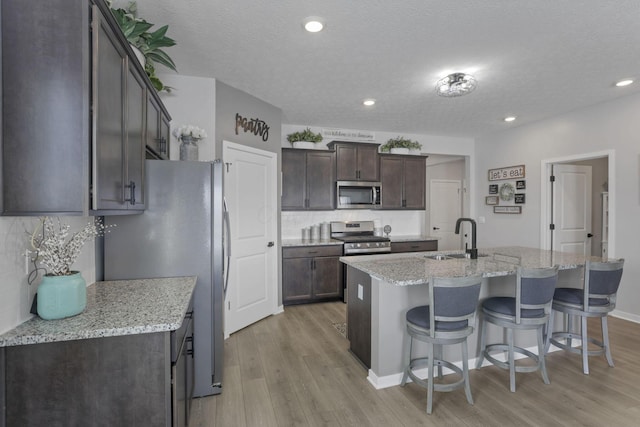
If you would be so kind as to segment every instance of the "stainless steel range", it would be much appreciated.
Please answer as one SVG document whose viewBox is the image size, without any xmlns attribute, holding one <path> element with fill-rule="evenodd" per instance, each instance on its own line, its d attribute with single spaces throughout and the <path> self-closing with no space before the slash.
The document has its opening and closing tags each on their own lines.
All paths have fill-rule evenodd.
<svg viewBox="0 0 640 427">
<path fill-rule="evenodd" d="M 343 241 L 344 243 L 343 255 L 361 255 L 387 253 L 391 253 L 390 238 L 374 235 L 374 221 L 347 221 L 345 222 L 331 222 L 331 238 Z"/>
</svg>

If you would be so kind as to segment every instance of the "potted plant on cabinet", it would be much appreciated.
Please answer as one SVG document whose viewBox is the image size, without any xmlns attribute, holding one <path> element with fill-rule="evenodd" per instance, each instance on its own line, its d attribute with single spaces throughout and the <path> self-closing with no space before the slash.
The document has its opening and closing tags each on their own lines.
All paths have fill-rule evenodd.
<svg viewBox="0 0 640 427">
<path fill-rule="evenodd" d="M 151 33 L 150 29 L 155 25 L 141 18 L 137 17 L 137 6 L 135 2 L 131 2 L 127 8 L 111 8 L 112 13 L 125 36 L 139 59 L 154 87 L 158 92 L 163 91 L 170 92 L 172 88 L 164 85 L 156 75 L 155 65 L 160 64 L 174 71 L 177 71 L 175 63 L 161 48 L 174 46 L 176 44 L 174 40 L 166 36 L 168 25 L 165 25 Z M 141 54 L 139 56 L 136 50 Z"/>
<path fill-rule="evenodd" d="M 287 135 L 287 140 L 291 143 L 294 148 L 299 148 L 312 149 L 316 148 L 316 144 L 323 140 L 322 134 L 312 132 L 310 128 L 307 127 L 304 131 L 296 132 Z"/>
<path fill-rule="evenodd" d="M 410 152 L 414 152 L 415 154 L 419 154 L 422 146 L 419 142 L 408 139 L 398 136 L 398 137 L 390 139 L 383 145 L 380 148 L 381 152 L 389 152 L 393 154 L 410 154 Z"/>
</svg>

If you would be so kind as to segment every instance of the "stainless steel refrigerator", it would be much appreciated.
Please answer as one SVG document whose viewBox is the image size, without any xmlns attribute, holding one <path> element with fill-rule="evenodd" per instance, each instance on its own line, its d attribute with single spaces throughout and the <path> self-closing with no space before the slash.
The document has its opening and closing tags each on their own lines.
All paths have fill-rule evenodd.
<svg viewBox="0 0 640 427">
<path fill-rule="evenodd" d="M 140 215 L 105 217 L 106 223 L 117 225 L 104 237 L 104 280 L 188 276 L 193 275 L 198 277 L 194 298 L 194 331 L 195 380 L 194 397 L 222 393 L 223 353 L 223 314 L 225 279 L 225 259 L 231 254 L 223 247 L 230 239 L 223 237 L 229 229 L 224 223 L 229 220 L 224 206 L 223 187 L 223 170 L 221 161 L 205 162 L 147 160 L 145 166 L 147 206 L 145 212 Z"/>
</svg>

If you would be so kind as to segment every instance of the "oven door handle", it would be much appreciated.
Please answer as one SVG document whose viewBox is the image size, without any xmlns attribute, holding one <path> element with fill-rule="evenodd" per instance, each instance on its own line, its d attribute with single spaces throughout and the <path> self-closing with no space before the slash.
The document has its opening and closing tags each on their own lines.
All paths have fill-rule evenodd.
<svg viewBox="0 0 640 427">
<path fill-rule="evenodd" d="M 372 205 L 376 205 L 377 203 L 377 196 L 376 187 L 372 187 Z"/>
</svg>

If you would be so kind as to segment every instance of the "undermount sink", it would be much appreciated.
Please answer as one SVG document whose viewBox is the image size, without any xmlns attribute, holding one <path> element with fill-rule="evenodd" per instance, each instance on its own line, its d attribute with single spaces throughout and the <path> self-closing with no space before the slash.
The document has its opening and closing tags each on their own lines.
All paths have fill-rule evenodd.
<svg viewBox="0 0 640 427">
<path fill-rule="evenodd" d="M 470 255 L 465 253 L 457 253 L 455 254 L 439 254 L 427 256 L 425 257 L 427 258 L 435 260 L 459 259 L 471 258 L 470 257 Z M 485 254 L 478 254 L 478 257 L 486 257 L 489 255 Z"/>
</svg>

